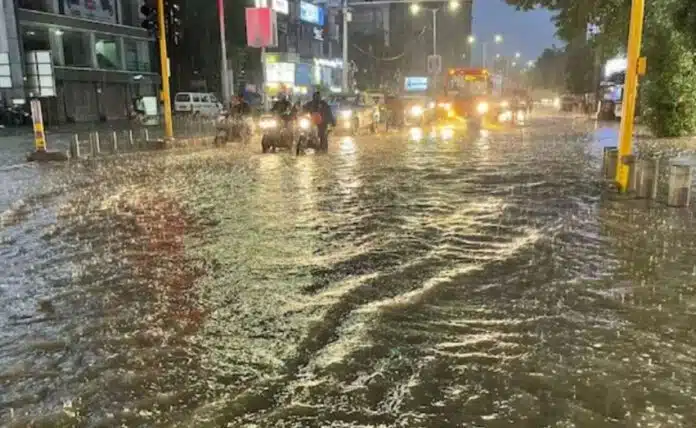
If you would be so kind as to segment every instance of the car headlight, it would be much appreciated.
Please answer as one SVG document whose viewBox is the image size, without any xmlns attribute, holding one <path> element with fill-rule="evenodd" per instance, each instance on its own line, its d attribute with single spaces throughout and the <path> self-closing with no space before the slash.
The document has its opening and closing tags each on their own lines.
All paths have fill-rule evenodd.
<svg viewBox="0 0 696 428">
<path fill-rule="evenodd" d="M 441 135 L 443 139 L 451 139 L 454 135 L 454 131 L 453 129 L 449 127 L 446 127 L 441 130 Z"/>
<path fill-rule="evenodd" d="M 352 116 L 353 112 L 350 110 L 343 110 L 345 111 L 341 111 L 340 116 L 341 114 L 341 118 L 346 119 L 350 119 Z"/>
<path fill-rule="evenodd" d="M 510 104 L 509 105 L 509 101 L 502 101 L 500 105 L 504 108 L 508 108 Z"/>
<path fill-rule="evenodd" d="M 439 106 L 440 107 L 445 109 L 448 110 L 451 108 L 451 104 L 449 103 L 440 103 Z"/>
<path fill-rule="evenodd" d="M 476 108 L 478 113 L 482 115 L 483 114 L 487 113 L 489 109 L 489 107 L 488 103 L 484 102 L 482 102 L 478 104 Z"/>
<path fill-rule="evenodd" d="M 435 102 L 431 102 L 428 104 L 428 108 L 431 109 L 435 107 L 436 106 Z"/>
<path fill-rule="evenodd" d="M 553 102 L 554 107 L 559 108 L 561 105 L 561 101 L 558 97 L 554 99 Z"/>
<path fill-rule="evenodd" d="M 259 123 L 259 127 L 262 129 L 268 129 L 275 128 L 277 125 L 277 121 L 274 119 L 262 119 Z"/>
<path fill-rule="evenodd" d="M 422 107 L 418 105 L 413 105 L 410 110 L 410 114 L 413 116 L 421 116 L 423 113 L 423 109 Z"/>
<path fill-rule="evenodd" d="M 311 126 L 311 121 L 307 118 L 301 118 L 299 121 L 299 127 L 302 129 L 306 130 L 310 128 Z"/>
</svg>

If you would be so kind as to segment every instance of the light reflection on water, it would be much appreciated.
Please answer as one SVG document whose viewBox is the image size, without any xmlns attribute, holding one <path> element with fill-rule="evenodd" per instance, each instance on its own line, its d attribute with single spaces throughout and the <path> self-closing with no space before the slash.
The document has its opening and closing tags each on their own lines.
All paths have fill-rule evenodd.
<svg viewBox="0 0 696 428">
<path fill-rule="evenodd" d="M 694 419 L 695 298 L 695 243 L 692 215 L 656 207 L 602 200 L 595 182 L 598 164 L 586 160 L 588 140 L 560 134 L 546 124 L 529 130 L 415 144 L 396 138 L 337 140 L 327 156 L 254 155 L 236 150 L 165 154 L 145 160 L 85 165 L 74 171 L 47 170 L 43 199 L 28 198 L 26 213 L 1 231 L 0 266 L 8 277 L 0 291 L 2 331 L 0 335 L 0 421 L 25 427 L 33 416 L 48 426 L 126 425 L 221 426 L 438 426 L 689 426 Z M 23 193 L 32 175 L 18 171 L 15 183 Z"/>
</svg>

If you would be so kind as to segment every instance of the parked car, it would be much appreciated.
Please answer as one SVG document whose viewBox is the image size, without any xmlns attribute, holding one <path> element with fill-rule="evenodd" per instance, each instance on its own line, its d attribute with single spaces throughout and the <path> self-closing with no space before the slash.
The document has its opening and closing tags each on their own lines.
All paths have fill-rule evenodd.
<svg viewBox="0 0 696 428">
<path fill-rule="evenodd" d="M 197 116 L 216 117 L 223 111 L 223 106 L 212 93 L 184 92 L 180 92 L 175 95 L 174 102 L 174 109 L 176 113 L 183 114 L 189 114 Z"/>
</svg>

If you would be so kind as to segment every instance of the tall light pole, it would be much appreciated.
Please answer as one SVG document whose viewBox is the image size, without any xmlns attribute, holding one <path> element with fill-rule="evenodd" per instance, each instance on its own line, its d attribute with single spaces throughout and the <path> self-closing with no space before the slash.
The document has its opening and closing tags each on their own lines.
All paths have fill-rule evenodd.
<svg viewBox="0 0 696 428">
<path fill-rule="evenodd" d="M 488 60 L 487 55 L 487 41 L 482 42 L 482 66 L 483 68 L 487 68 L 487 64 Z M 499 44 L 503 43 L 503 36 L 499 34 L 495 34 L 493 40 L 494 44 Z"/>
<path fill-rule="evenodd" d="M 224 0 L 218 0 L 217 2 L 219 18 L 219 29 L 221 44 L 221 63 L 220 68 L 222 95 L 225 107 L 226 109 L 230 104 L 230 93 L 227 60 L 226 35 L 225 23 Z"/>
<path fill-rule="evenodd" d="M 164 115 L 165 138 L 169 139 L 173 139 L 173 129 L 171 105 L 169 79 L 169 60 L 167 50 L 165 23 L 165 17 L 164 0 L 157 0 L 157 18 L 159 38 L 159 48 L 162 84 L 162 91 L 161 98 L 163 103 Z"/>
<path fill-rule="evenodd" d="M 623 99 L 621 123 L 619 137 L 619 151 L 615 178 L 620 192 L 626 192 L 628 187 L 629 175 L 628 165 L 624 162 L 625 157 L 630 156 L 633 150 L 632 143 L 633 125 L 636 103 L 639 68 L 644 68 L 644 61 L 641 61 L 640 56 L 644 15 L 644 0 L 633 0 L 632 4 L 627 45 L 627 62 L 624 95 Z"/>
<path fill-rule="evenodd" d="M 343 0 L 342 7 L 342 15 L 343 25 L 342 32 L 342 88 L 343 92 L 348 92 L 350 88 L 348 80 L 349 79 L 348 46 L 348 24 L 351 20 L 351 13 L 348 7 L 348 0 Z"/>
</svg>

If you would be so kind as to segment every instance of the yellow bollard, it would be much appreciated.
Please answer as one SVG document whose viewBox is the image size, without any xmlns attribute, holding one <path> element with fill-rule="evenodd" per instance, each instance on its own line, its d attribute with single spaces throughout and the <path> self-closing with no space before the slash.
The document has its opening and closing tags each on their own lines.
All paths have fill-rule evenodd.
<svg viewBox="0 0 696 428">
<path fill-rule="evenodd" d="M 622 116 L 619 137 L 619 155 L 617 160 L 616 177 L 615 177 L 619 192 L 627 192 L 629 182 L 629 165 L 624 163 L 625 158 L 632 155 L 633 149 L 632 138 L 637 94 L 638 78 L 639 71 L 645 71 L 645 60 L 640 58 L 640 54 L 644 13 L 644 0 L 632 0 L 631 14 L 627 47 L 627 64 L 622 111 Z"/>
<path fill-rule="evenodd" d="M 46 152 L 46 143 L 43 120 L 42 116 L 41 103 L 39 99 L 32 99 L 30 103 L 31 107 L 33 125 L 35 148 L 35 152 Z"/>
</svg>

